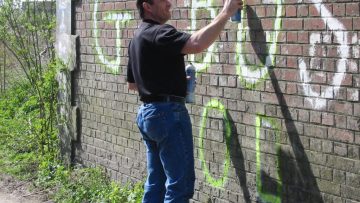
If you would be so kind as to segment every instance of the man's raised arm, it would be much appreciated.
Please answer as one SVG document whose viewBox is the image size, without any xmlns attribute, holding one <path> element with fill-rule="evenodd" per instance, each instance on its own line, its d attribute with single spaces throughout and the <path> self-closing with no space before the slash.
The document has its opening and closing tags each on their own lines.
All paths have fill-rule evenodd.
<svg viewBox="0 0 360 203">
<path fill-rule="evenodd" d="M 208 48 L 217 38 L 219 36 L 225 25 L 230 18 L 238 9 L 242 9 L 243 4 L 242 0 L 226 0 L 223 8 L 221 11 L 210 24 L 206 26 L 192 34 L 184 46 L 182 50 L 182 54 L 192 54 L 199 53 Z"/>
</svg>

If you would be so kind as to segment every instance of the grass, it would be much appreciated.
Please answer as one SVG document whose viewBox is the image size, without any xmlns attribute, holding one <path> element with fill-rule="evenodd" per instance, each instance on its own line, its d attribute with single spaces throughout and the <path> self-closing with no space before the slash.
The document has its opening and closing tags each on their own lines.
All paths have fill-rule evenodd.
<svg viewBox="0 0 360 203">
<path fill-rule="evenodd" d="M 50 191 L 50 198 L 59 203 L 81 203 L 85 202 L 118 203 L 136 203 L 141 202 L 143 191 L 143 182 L 141 181 L 135 184 L 129 183 L 125 185 L 121 185 L 109 179 L 104 169 L 100 168 L 80 168 L 66 167 L 58 158 L 59 153 L 57 136 L 53 136 L 46 142 L 51 142 L 45 144 L 39 141 L 39 136 L 43 136 L 35 129 L 42 123 L 38 115 L 38 106 L 36 100 L 31 93 L 29 84 L 22 84 L 13 87 L 4 94 L 0 94 L 0 169 L 1 173 L 13 176 L 17 179 L 31 182 L 38 189 L 44 191 Z M 45 146 L 55 146 L 56 149 L 49 149 Z M 45 134 L 56 134 L 56 132 L 45 132 Z M 56 101 L 51 103 L 56 106 Z M 40 150 L 41 146 L 45 152 Z M 50 129 L 57 129 L 55 127 Z"/>
</svg>

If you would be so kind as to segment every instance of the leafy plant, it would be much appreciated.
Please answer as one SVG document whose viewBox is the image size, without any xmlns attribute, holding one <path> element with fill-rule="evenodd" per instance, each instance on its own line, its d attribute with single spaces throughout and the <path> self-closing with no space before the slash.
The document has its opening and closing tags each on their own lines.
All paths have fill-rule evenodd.
<svg viewBox="0 0 360 203">
<path fill-rule="evenodd" d="M 59 150 L 56 107 L 57 109 L 57 95 L 59 87 L 55 78 L 58 72 L 65 68 L 56 59 L 54 49 L 54 40 L 53 36 L 55 25 L 54 5 L 46 1 L 32 1 L 4 0 L 0 8 L 0 41 L 12 55 L 17 68 L 7 70 L 18 77 L 15 83 L 11 84 L 10 88 L 0 94 L 0 171 L 13 175 L 19 178 L 33 181 L 34 185 L 45 190 L 55 190 L 54 199 L 58 202 L 84 202 L 135 203 L 140 202 L 143 192 L 142 183 L 121 185 L 111 181 L 107 176 L 104 170 L 97 168 L 68 168 L 58 158 Z M 21 69 L 22 74 L 15 74 Z"/>
<path fill-rule="evenodd" d="M 22 84 L 26 85 L 28 94 L 21 106 L 20 112 L 28 116 L 27 125 L 30 126 L 29 133 L 34 136 L 38 143 L 36 144 L 41 154 L 50 153 L 53 148 L 53 140 L 56 135 L 56 129 L 54 128 L 56 116 L 55 112 L 57 89 L 57 83 L 54 79 L 57 71 L 57 65 L 53 46 L 54 42 L 53 34 L 55 26 L 55 18 L 53 4 L 48 4 L 48 1 L 28 1 L 4 0 L 0 7 L 0 41 L 16 60 L 16 67 L 20 68 L 22 72 L 18 79 L 21 81 L 26 80 Z M 7 112 L 9 113 L 16 114 L 15 112 Z M 40 119 L 32 119 L 36 117 Z"/>
<path fill-rule="evenodd" d="M 63 180 L 59 186 L 59 190 L 56 194 L 55 201 L 60 202 L 69 202 L 73 203 L 90 202 L 100 202 L 119 203 L 117 202 L 126 203 L 136 203 L 141 202 L 143 192 L 142 181 L 134 185 L 130 184 L 123 186 L 110 181 L 103 169 L 97 168 L 84 168 L 82 169 L 77 169 L 73 170 L 71 174 L 68 174 L 67 179 L 63 179 Z"/>
</svg>

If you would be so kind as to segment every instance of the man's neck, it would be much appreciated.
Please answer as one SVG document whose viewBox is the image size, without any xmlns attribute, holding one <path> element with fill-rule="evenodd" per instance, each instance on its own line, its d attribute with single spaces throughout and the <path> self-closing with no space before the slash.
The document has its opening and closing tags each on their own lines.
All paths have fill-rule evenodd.
<svg viewBox="0 0 360 203">
<path fill-rule="evenodd" d="M 165 24 L 166 22 L 167 21 L 163 22 L 159 19 L 151 15 L 145 15 L 144 18 L 144 20 L 149 20 L 155 22 L 159 24 Z"/>
</svg>

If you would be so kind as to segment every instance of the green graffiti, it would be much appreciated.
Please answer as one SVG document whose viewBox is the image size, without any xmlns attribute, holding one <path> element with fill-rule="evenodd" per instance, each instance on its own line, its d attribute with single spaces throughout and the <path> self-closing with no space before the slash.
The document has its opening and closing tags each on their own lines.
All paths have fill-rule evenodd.
<svg viewBox="0 0 360 203">
<path fill-rule="evenodd" d="M 282 0 L 273 0 L 276 1 L 276 18 L 274 24 L 274 30 L 270 32 L 266 32 L 266 41 L 271 43 L 270 47 L 267 46 L 268 55 L 267 55 L 264 63 L 260 60 L 260 65 L 249 65 L 250 63 L 245 54 L 241 54 L 244 53 L 245 45 L 246 34 L 249 30 L 249 27 L 245 27 L 245 23 L 238 23 L 238 31 L 237 35 L 240 42 L 241 43 L 237 43 L 236 50 L 236 62 L 237 60 L 236 72 L 238 76 L 240 81 L 245 87 L 249 89 L 253 89 L 261 82 L 268 78 L 269 76 L 268 68 L 275 65 L 275 56 L 274 56 L 277 52 L 277 43 L 279 32 L 282 26 L 281 27 L 282 18 L 281 20 L 282 10 Z M 242 11 L 242 16 L 245 16 L 246 12 L 246 6 Z"/>
<path fill-rule="evenodd" d="M 281 203 L 282 180 L 280 173 L 280 159 L 279 161 L 280 153 L 280 149 L 281 149 L 279 140 L 280 134 L 280 129 L 276 122 L 274 120 L 263 115 L 257 115 L 256 120 L 256 181 L 257 189 L 260 199 L 265 202 L 270 203 Z M 261 162 L 260 139 L 260 130 L 262 125 L 266 125 L 266 127 L 270 127 L 274 129 L 275 129 L 276 143 L 275 141 L 276 155 L 278 159 L 276 166 L 277 168 L 277 176 L 276 178 L 277 182 L 276 195 L 268 193 L 269 192 L 264 191 L 261 178 Z"/>
<path fill-rule="evenodd" d="M 116 33 L 116 45 L 115 43 L 116 49 L 116 58 L 113 60 L 107 58 L 103 52 L 102 48 L 100 45 L 99 40 L 99 36 L 98 21 L 97 17 L 98 5 L 98 0 L 95 0 L 93 16 L 93 30 L 95 41 L 95 51 L 97 52 L 97 56 L 101 64 L 105 66 L 106 70 L 114 74 L 116 74 L 119 72 L 119 68 L 121 60 L 121 55 L 120 57 L 121 49 L 121 26 L 125 27 L 126 22 L 127 22 L 132 19 L 132 15 L 131 15 L 130 11 L 123 11 L 119 13 L 107 12 L 107 14 L 101 19 L 108 23 L 115 21 Z"/>
<path fill-rule="evenodd" d="M 201 124 L 199 139 L 198 138 L 199 146 L 199 159 L 201 160 L 204 173 L 206 181 L 212 185 L 213 187 L 222 188 L 227 180 L 228 176 L 230 161 L 229 145 L 230 143 L 231 129 L 230 122 L 227 116 L 227 113 L 225 107 L 221 104 L 219 100 L 212 99 L 206 105 L 202 115 L 203 118 Z M 225 136 L 226 148 L 224 165 L 223 169 L 223 173 L 221 177 L 217 179 L 213 178 L 210 173 L 207 165 L 206 164 L 204 156 L 204 146 L 203 142 L 208 114 L 208 109 L 215 109 L 223 113 L 223 117 L 225 125 L 224 127 L 225 131 Z"/>
</svg>

